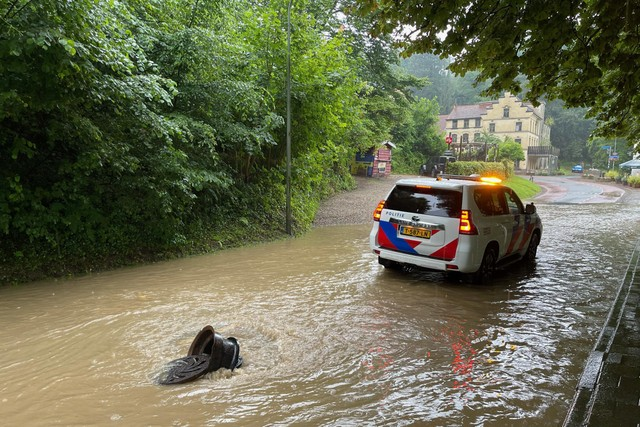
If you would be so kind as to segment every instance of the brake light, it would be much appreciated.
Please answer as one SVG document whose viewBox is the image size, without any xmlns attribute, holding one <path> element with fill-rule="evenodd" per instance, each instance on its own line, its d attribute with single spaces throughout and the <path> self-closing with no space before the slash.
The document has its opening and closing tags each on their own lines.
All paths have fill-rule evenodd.
<svg viewBox="0 0 640 427">
<path fill-rule="evenodd" d="M 385 204 L 385 200 L 381 200 L 375 209 L 373 213 L 373 220 L 375 221 L 379 221 L 381 217 L 381 213 L 383 209 Z"/>
<path fill-rule="evenodd" d="M 472 213 L 468 210 L 462 210 L 460 218 L 459 234 L 472 235 L 477 235 L 478 233 L 477 229 L 473 223 L 472 218 Z"/>
</svg>

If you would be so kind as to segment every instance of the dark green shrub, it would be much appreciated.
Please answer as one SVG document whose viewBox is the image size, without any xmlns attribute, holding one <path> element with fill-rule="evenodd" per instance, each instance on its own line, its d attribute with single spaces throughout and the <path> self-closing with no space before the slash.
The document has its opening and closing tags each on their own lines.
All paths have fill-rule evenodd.
<svg viewBox="0 0 640 427">
<path fill-rule="evenodd" d="M 501 162 L 476 162 L 460 161 L 448 164 L 448 173 L 458 175 L 468 175 L 477 174 L 483 176 L 492 176 L 500 178 L 504 180 L 509 178 L 514 172 L 513 163 L 506 160 Z"/>
</svg>

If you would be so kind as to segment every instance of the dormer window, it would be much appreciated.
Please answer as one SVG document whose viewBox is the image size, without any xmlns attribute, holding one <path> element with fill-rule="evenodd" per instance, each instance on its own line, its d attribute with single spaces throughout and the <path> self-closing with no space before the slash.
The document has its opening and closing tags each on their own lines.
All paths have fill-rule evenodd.
<svg viewBox="0 0 640 427">
<path fill-rule="evenodd" d="M 505 107 L 503 110 L 503 117 L 505 118 L 509 118 L 509 107 Z"/>
</svg>

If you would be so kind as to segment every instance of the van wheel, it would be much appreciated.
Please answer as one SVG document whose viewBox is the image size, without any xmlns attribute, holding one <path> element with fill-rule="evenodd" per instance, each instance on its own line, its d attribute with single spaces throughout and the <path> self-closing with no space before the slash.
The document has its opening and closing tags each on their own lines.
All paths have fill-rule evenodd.
<svg viewBox="0 0 640 427">
<path fill-rule="evenodd" d="M 485 283 L 494 275 L 496 268 L 497 255 L 495 248 L 491 247 L 487 247 L 484 253 L 482 262 L 480 267 L 477 272 L 473 276 L 473 281 L 480 284 Z"/>
<path fill-rule="evenodd" d="M 539 234 L 536 231 L 531 237 L 528 247 L 523 259 L 527 265 L 532 265 L 535 263 L 535 259 L 537 254 L 537 250 L 540 240 Z"/>
<path fill-rule="evenodd" d="M 401 270 L 403 266 L 399 263 L 391 260 L 385 259 L 378 257 L 378 263 L 384 267 L 388 269 L 397 270 Z"/>
</svg>

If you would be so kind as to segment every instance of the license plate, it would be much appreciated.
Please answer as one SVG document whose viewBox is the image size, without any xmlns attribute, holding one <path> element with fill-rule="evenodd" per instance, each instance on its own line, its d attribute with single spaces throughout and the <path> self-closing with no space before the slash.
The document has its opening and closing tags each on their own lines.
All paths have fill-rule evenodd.
<svg viewBox="0 0 640 427">
<path fill-rule="evenodd" d="M 431 235 L 431 230 L 423 228 L 419 228 L 410 226 L 399 226 L 399 233 L 402 235 L 427 239 L 430 239 Z"/>
</svg>

